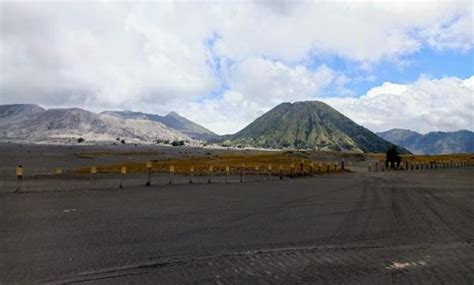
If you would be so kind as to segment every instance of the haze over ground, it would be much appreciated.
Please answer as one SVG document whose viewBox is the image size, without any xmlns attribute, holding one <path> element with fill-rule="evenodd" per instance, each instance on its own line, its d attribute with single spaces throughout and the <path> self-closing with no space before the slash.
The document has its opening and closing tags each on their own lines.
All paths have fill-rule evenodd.
<svg viewBox="0 0 474 285">
<path fill-rule="evenodd" d="M 19 103 L 35 103 L 45 107 L 81 107 L 92 111 L 115 110 L 131 110 L 162 114 L 175 111 L 219 134 L 236 132 L 280 102 L 316 99 L 325 101 L 350 118 L 373 131 L 383 131 L 393 128 L 405 128 L 424 133 L 431 131 L 473 130 L 474 63 L 473 6 L 471 1 L 323 2 L 293 2 L 277 1 L 205 3 L 141 2 L 0 2 L 0 104 Z"/>
</svg>

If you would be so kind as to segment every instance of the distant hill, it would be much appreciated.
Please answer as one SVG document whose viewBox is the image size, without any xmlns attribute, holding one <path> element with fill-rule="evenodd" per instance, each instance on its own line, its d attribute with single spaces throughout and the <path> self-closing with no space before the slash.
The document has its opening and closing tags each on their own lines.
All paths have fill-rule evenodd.
<svg viewBox="0 0 474 285">
<path fill-rule="evenodd" d="M 367 129 L 357 124 L 328 105 L 322 102 L 316 101 L 305 101 L 307 102 L 283 103 L 264 114 L 242 130 L 235 134 L 226 137 L 227 143 L 247 145 L 256 147 L 277 148 L 303 148 L 308 149 L 354 151 L 361 152 L 385 152 L 391 144 Z"/>
<path fill-rule="evenodd" d="M 39 106 L 32 104 L 14 104 L 10 105 L 0 105 L 0 123 L 4 124 L 12 122 L 18 122 L 45 111 L 45 109 Z"/>
<path fill-rule="evenodd" d="M 414 153 L 421 154 L 438 154 L 461 153 L 474 153 L 474 132 L 466 130 L 462 130 L 454 132 L 431 132 L 424 135 L 416 132 L 404 129 L 394 129 L 384 132 L 378 133 L 378 135 L 389 141 L 402 146 Z"/>
<path fill-rule="evenodd" d="M 215 139 L 219 137 L 218 135 L 200 125 L 193 122 L 184 117 L 181 116 L 175 112 L 171 112 L 165 116 L 161 116 L 156 114 L 149 114 L 140 112 L 124 111 L 105 111 L 101 114 L 106 114 L 122 118 L 129 119 L 136 119 L 149 120 L 161 123 L 168 127 L 179 131 L 185 134 L 194 139 L 207 141 Z"/>
<path fill-rule="evenodd" d="M 46 110 L 36 105 L 4 105 L 0 107 L 0 139 L 5 140 L 20 140 L 35 142 L 72 141 L 79 137 L 82 137 L 89 141 L 113 141 L 117 138 L 138 141 L 146 141 L 151 142 L 156 139 L 169 140 L 192 140 L 190 137 L 166 126 L 161 123 L 148 120 L 130 119 L 124 119 L 104 114 L 99 114 L 77 108 L 61 109 L 50 109 Z"/>
</svg>

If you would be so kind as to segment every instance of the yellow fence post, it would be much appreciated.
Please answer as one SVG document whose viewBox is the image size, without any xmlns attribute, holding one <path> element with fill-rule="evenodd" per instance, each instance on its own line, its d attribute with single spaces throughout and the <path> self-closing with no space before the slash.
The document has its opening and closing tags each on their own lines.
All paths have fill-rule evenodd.
<svg viewBox="0 0 474 285">
<path fill-rule="evenodd" d="M 20 165 L 16 168 L 16 178 L 17 176 L 16 184 L 16 188 L 15 192 L 20 192 L 21 190 L 23 178 L 23 167 L 24 166 Z"/>
<path fill-rule="evenodd" d="M 151 184 L 151 177 L 152 163 L 153 162 L 150 161 L 146 162 L 147 174 L 147 180 L 145 186 L 150 186 Z"/>
<path fill-rule="evenodd" d="M 194 183 L 193 182 L 194 170 L 194 166 L 191 166 L 190 169 L 190 175 L 189 180 L 190 178 L 189 183 L 190 184 Z"/>
<path fill-rule="evenodd" d="M 294 172 L 295 166 L 292 162 L 292 164 L 290 164 L 290 177 L 293 178 L 294 178 Z"/>
<path fill-rule="evenodd" d="M 171 165 L 169 168 L 169 184 L 172 184 L 173 182 L 173 177 L 175 169 L 174 170 L 174 165 Z"/>
<path fill-rule="evenodd" d="M 226 173 L 225 174 L 225 183 L 228 183 L 228 179 L 230 172 L 230 168 L 231 167 L 227 166 L 225 168 Z"/>
<path fill-rule="evenodd" d="M 121 189 L 123 188 L 123 184 L 124 176 L 126 175 L 127 171 L 126 167 L 124 166 L 122 166 L 121 169 L 120 174 L 121 172 L 120 178 L 121 176 L 120 180 L 120 184 L 119 188 Z"/>
<path fill-rule="evenodd" d="M 213 170 L 213 166 L 211 165 L 209 165 L 208 170 L 208 182 L 210 185 L 211 181 L 211 178 Z"/>
<path fill-rule="evenodd" d="M 90 170 L 90 178 L 91 188 L 93 188 L 95 183 L 93 182 L 95 182 L 94 179 L 95 181 L 94 177 L 96 173 L 97 175 L 97 167 L 93 166 L 92 166 Z"/>
<path fill-rule="evenodd" d="M 267 168 L 268 172 L 268 180 L 270 181 L 271 180 L 272 170 L 272 166 L 270 163 Z"/>
<path fill-rule="evenodd" d="M 60 168 L 56 168 L 55 171 L 56 176 L 57 176 L 61 177 L 62 175 L 62 169 Z M 60 177 L 58 185 L 58 189 L 61 189 L 62 187 L 62 180 Z"/>
</svg>

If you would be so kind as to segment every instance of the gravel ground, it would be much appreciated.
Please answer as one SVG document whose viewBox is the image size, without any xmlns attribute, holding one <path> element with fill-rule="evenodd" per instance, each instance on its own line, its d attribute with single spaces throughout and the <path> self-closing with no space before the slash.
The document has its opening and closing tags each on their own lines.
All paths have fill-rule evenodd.
<svg viewBox="0 0 474 285">
<path fill-rule="evenodd" d="M 282 181 L 188 185 L 166 185 L 108 190 L 93 190 L 23 193 L 1 193 L 0 242 L 0 283 L 76 282 L 111 283 L 283 283 L 309 282 L 324 283 L 472 284 L 474 280 L 473 219 L 474 215 L 473 168 L 413 172 L 357 173 L 309 178 L 286 179 Z"/>
<path fill-rule="evenodd" d="M 175 176 L 175 184 L 169 185 L 167 175 L 153 175 L 151 187 L 145 187 L 143 175 L 128 175 L 123 189 L 117 188 L 120 182 L 116 175 L 102 175 L 91 183 L 89 176 L 68 176 L 61 178 L 39 175 L 25 177 L 24 193 L 11 193 L 15 185 L 14 176 L 7 175 L 0 187 L 0 284 L 73 283 L 116 284 L 259 283 L 382 284 L 474 284 L 474 167 L 413 171 L 369 172 L 362 166 L 359 172 L 280 180 L 276 177 L 250 176 L 241 184 L 238 176 L 229 177 L 230 183 L 224 183 L 223 176 L 212 180 L 217 183 L 207 184 L 208 177 L 196 177 L 196 183 L 190 185 L 186 177 Z M 0 145 L 3 170 L 12 168 L 21 160 L 34 173 L 40 174 L 43 167 L 52 168 L 58 161 L 71 167 L 86 165 L 90 160 L 77 159 L 78 148 L 42 146 L 29 146 L 26 152 L 18 146 Z M 183 155 L 172 148 L 167 148 L 162 155 Z"/>
</svg>

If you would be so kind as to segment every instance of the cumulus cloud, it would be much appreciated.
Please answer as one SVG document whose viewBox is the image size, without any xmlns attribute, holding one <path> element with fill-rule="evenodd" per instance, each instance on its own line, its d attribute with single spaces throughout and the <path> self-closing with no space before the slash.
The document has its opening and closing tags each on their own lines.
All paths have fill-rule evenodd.
<svg viewBox="0 0 474 285">
<path fill-rule="evenodd" d="M 319 95 L 322 89 L 339 80 L 341 75 L 323 64 L 314 70 L 310 70 L 300 64 L 292 67 L 278 61 L 273 61 L 260 58 L 250 58 L 232 66 L 230 74 L 225 83 L 230 88 L 223 92 L 222 96 L 218 98 L 210 98 L 199 103 L 189 104 L 185 102 L 177 104 L 180 112 L 196 121 L 200 122 L 219 133 L 230 133 L 238 131 L 257 117 L 280 103 L 314 99 Z M 205 112 L 197 112 L 200 108 Z"/>
<path fill-rule="evenodd" d="M 426 47 L 438 50 L 452 49 L 458 51 L 471 50 L 474 45 L 472 30 L 473 7 L 471 1 L 420 1 L 392 1 L 269 1 L 193 2 L 149 1 L 139 2 L 107 1 L 35 2 L 0 2 L 0 103 L 37 103 L 47 107 L 77 106 L 98 111 L 106 109 L 129 109 L 160 113 L 175 110 L 220 133 L 233 132 L 276 104 L 285 101 L 315 99 L 328 85 L 332 85 L 345 95 L 355 95 L 343 86 L 351 79 L 325 65 L 309 66 L 309 58 L 337 57 L 366 70 L 380 61 L 402 62 L 405 57 Z"/>
<path fill-rule="evenodd" d="M 32 101 L 48 105 L 66 105 L 81 103 L 85 106 L 101 107 L 114 106 L 129 106 L 136 103 L 151 102 L 161 104 L 171 101 L 177 96 L 191 99 L 196 96 L 205 95 L 217 86 L 218 82 L 206 62 L 208 58 L 201 42 L 184 42 L 166 27 L 156 31 L 152 25 L 146 26 L 134 10 L 134 6 L 129 3 L 91 2 L 51 3 L 17 2 L 8 3 L 2 2 L 1 33 L 1 63 L 2 77 L 0 90 L 5 101 L 9 98 L 20 101 Z M 81 98 L 83 102 L 76 101 Z"/>
<path fill-rule="evenodd" d="M 374 131 L 383 131 L 395 128 L 405 128 L 424 133 L 432 131 L 450 131 L 462 129 L 474 130 L 474 76 L 464 79 L 449 77 L 438 79 L 431 79 L 423 76 L 411 84 L 396 84 L 387 82 L 380 86 L 370 89 L 365 95 L 358 98 L 328 98 L 324 100 L 358 123 Z"/>
<path fill-rule="evenodd" d="M 166 108 L 174 110 L 190 119 L 203 125 L 220 134 L 233 133 L 241 129 L 268 110 L 283 102 L 290 102 L 304 100 L 315 100 L 325 88 L 333 84 L 337 86 L 345 84 L 347 78 L 323 64 L 313 71 L 301 65 L 290 66 L 278 61 L 260 58 L 250 58 L 228 66 L 227 76 L 221 80 L 226 87 L 219 95 L 207 96 L 195 101 L 180 97 L 176 97 L 166 105 L 162 112 L 166 112 Z"/>
</svg>

